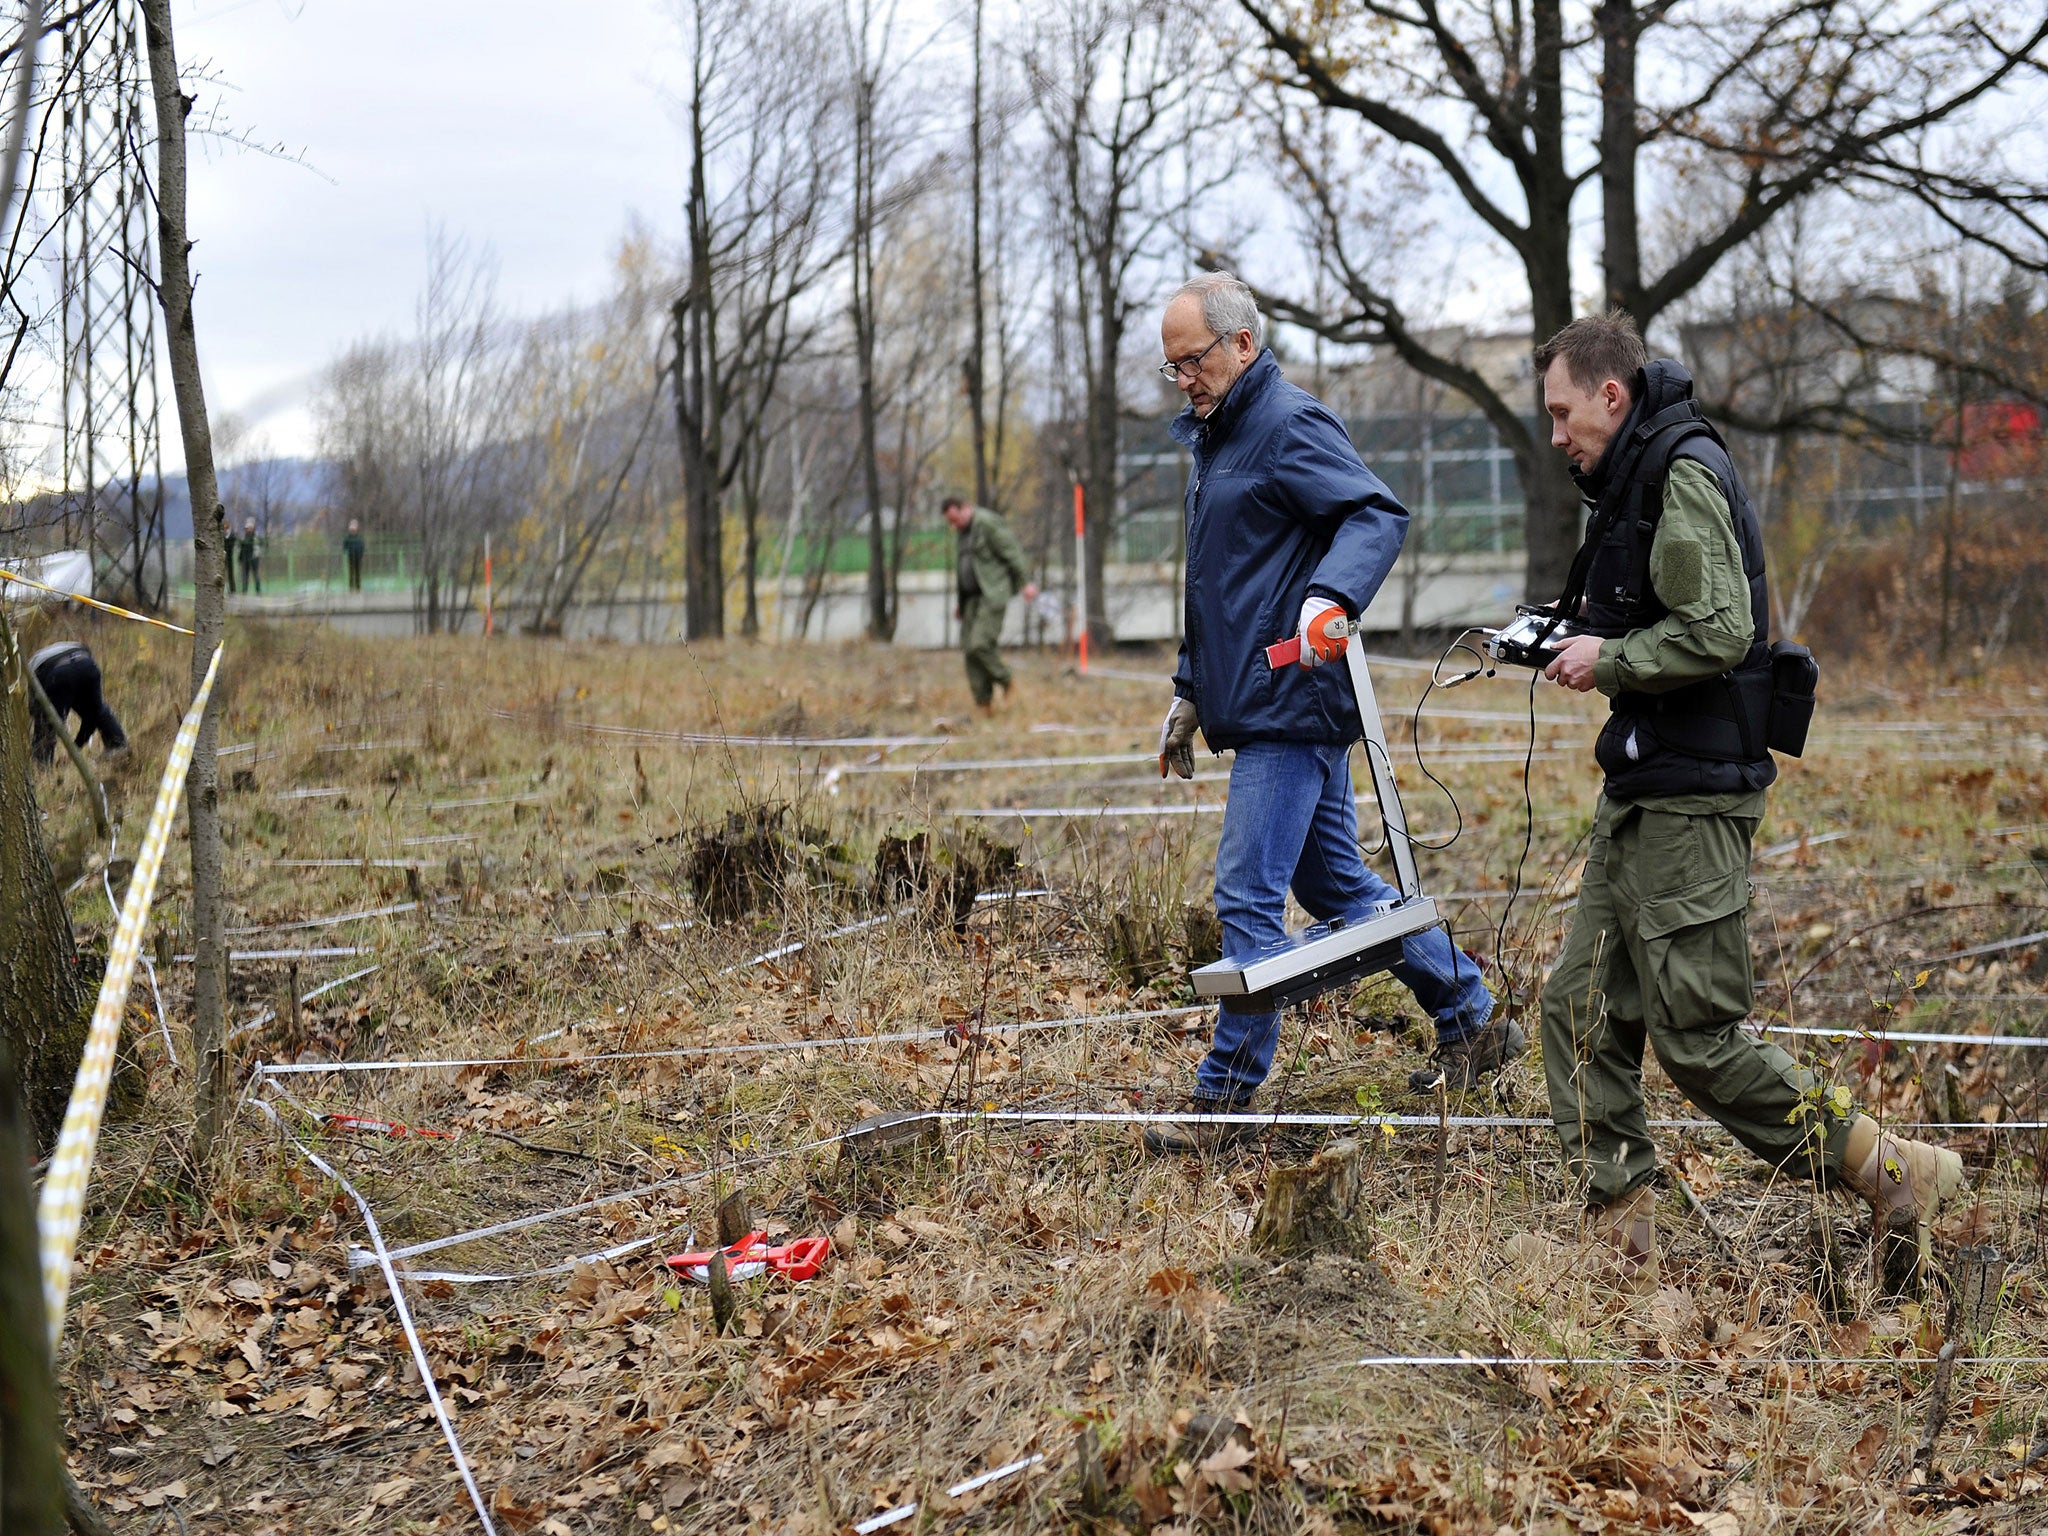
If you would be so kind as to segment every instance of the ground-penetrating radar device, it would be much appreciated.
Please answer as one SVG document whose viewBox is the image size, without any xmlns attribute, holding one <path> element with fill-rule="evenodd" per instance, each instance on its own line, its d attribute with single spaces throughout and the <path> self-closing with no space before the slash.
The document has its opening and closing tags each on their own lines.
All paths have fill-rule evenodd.
<svg viewBox="0 0 2048 1536">
<path fill-rule="evenodd" d="M 1402 940 L 1440 923 L 1435 901 L 1423 894 L 1367 662 L 1354 638 L 1345 654 L 1365 735 L 1366 755 L 1395 871 L 1396 899 L 1369 904 L 1248 952 L 1237 954 L 1193 971 L 1196 996 L 1217 1001 L 1227 1012 L 1270 1013 L 1388 968 L 1400 958 Z M 1267 647 L 1268 666 L 1294 665 L 1299 657 L 1299 638 Z"/>
</svg>

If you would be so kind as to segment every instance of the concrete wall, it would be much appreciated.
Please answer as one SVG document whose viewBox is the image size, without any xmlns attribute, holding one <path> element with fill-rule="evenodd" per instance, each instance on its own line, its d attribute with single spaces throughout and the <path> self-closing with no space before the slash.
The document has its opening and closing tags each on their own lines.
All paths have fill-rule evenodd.
<svg viewBox="0 0 2048 1536">
<path fill-rule="evenodd" d="M 1511 615 L 1522 588 L 1520 555 L 1403 557 L 1365 618 L 1369 632 L 1397 633 L 1410 606 L 1416 627 L 1438 629 L 1496 623 Z M 415 633 L 414 609 L 407 594 L 316 592 L 230 596 L 230 611 L 252 615 L 319 618 L 353 634 L 408 635 Z M 1181 613 L 1179 571 L 1172 565 L 1110 566 L 1106 583 L 1108 615 L 1120 639 L 1170 641 L 1179 638 Z M 571 639 L 607 636 L 626 642 L 672 640 L 680 635 L 682 608 L 679 588 L 623 591 L 615 601 L 576 609 L 568 626 Z M 959 627 L 954 615 L 951 571 L 904 572 L 900 587 L 896 643 L 917 648 L 944 648 L 958 644 Z M 857 573 L 828 579 L 810 616 L 806 637 L 813 640 L 851 639 L 866 633 L 865 575 Z M 791 634 L 803 608 L 802 582 L 791 578 L 778 593 L 771 582 L 761 589 L 763 629 L 770 634 Z M 1008 609 L 1005 643 L 1060 642 L 1063 625 L 1030 610 L 1020 599 Z M 516 602 L 500 601 L 495 617 L 498 628 L 515 632 L 529 615 Z M 739 604 L 728 599 L 727 628 L 736 633 Z M 462 627 L 471 634 L 481 629 L 480 615 L 471 612 Z"/>
</svg>

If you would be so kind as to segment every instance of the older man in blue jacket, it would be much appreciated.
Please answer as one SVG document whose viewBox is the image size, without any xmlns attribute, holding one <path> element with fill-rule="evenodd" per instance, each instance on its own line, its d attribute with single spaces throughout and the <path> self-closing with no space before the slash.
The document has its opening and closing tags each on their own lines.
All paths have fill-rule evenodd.
<svg viewBox="0 0 2048 1536">
<path fill-rule="evenodd" d="M 1161 771 L 1192 777 L 1194 732 L 1199 728 L 1213 752 L 1235 752 L 1215 874 L 1215 904 L 1230 954 L 1283 937 L 1287 890 L 1318 920 L 1397 894 L 1363 865 L 1348 751 L 1364 735 L 1347 667 L 1331 666 L 1347 645 L 1346 623 L 1365 611 L 1393 565 L 1405 535 L 1408 513 L 1363 464 L 1340 422 L 1312 396 L 1286 381 L 1263 342 L 1264 322 L 1249 288 L 1227 273 L 1206 273 L 1186 283 L 1162 320 L 1163 366 L 1189 402 L 1170 430 L 1194 455 L 1186 495 L 1185 637 L 1174 679 L 1175 698 L 1161 732 Z M 1395 974 L 1435 1018 L 1438 1037 L 1434 1066 L 1410 1078 L 1416 1087 L 1472 1087 L 1525 1048 L 1519 1027 L 1495 1021 L 1478 965 L 1438 929 L 1406 939 Z M 1193 1108 L 1226 1113 L 1243 1108 L 1271 1068 L 1280 1016 L 1218 1013 L 1212 1048 L 1197 1070 Z M 1160 1152 L 1198 1152 L 1240 1139 L 1249 1128 L 1198 1122 L 1151 1130 L 1146 1144 Z M 1302 666 L 1269 670 L 1264 645 L 1291 632 L 1302 639 Z"/>
</svg>

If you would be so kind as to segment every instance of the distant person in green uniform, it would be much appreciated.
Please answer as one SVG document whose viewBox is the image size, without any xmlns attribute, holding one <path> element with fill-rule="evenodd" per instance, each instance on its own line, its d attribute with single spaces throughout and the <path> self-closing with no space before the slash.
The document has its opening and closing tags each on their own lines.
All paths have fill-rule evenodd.
<svg viewBox="0 0 2048 1536">
<path fill-rule="evenodd" d="M 366 546 L 358 520 L 351 519 L 342 543 L 347 565 L 347 590 L 358 594 L 362 589 L 362 564 Z"/>
<path fill-rule="evenodd" d="M 973 506 L 963 498 L 953 497 L 943 502 L 942 513 L 958 535 L 956 616 L 960 619 L 965 667 L 976 707 L 985 713 L 992 711 L 995 691 L 1000 688 L 1007 703 L 1013 688 L 1013 673 L 1000 655 L 999 644 L 1009 602 L 1020 591 L 1028 603 L 1038 597 L 1039 587 L 1029 579 L 1029 566 L 1019 543 L 1002 518 L 990 509 Z"/>
<path fill-rule="evenodd" d="M 260 565 L 263 552 L 263 542 L 254 517 L 246 518 L 242 534 L 237 542 L 241 574 L 241 590 L 245 593 L 261 593 Z"/>
</svg>

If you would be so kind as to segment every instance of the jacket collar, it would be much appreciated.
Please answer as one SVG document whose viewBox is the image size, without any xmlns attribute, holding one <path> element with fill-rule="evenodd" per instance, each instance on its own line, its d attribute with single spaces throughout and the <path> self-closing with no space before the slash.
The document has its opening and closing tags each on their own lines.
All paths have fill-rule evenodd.
<svg viewBox="0 0 2048 1536">
<path fill-rule="evenodd" d="M 1282 378 L 1279 366 L 1270 348 L 1265 348 L 1237 379 L 1207 418 L 1197 417 L 1191 406 L 1184 407 L 1169 425 L 1170 434 L 1184 446 L 1192 448 L 1198 443 L 1209 446 L 1227 437 L 1242 416 Z"/>
<path fill-rule="evenodd" d="M 1583 472 L 1574 468 L 1570 471 L 1587 503 L 1597 503 L 1609 489 L 1624 458 L 1630 459 L 1629 469 L 1642 445 L 1635 440 L 1640 430 L 1654 422 L 1667 408 L 1692 398 L 1694 380 L 1682 365 L 1671 359 L 1654 359 L 1635 375 L 1631 389 L 1633 400 L 1631 408 L 1593 468 Z"/>
</svg>

